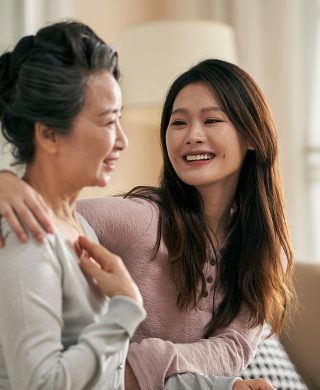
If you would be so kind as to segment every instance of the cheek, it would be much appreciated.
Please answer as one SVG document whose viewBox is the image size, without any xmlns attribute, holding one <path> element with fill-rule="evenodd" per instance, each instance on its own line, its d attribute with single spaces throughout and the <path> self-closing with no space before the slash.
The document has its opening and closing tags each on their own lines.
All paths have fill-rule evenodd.
<svg viewBox="0 0 320 390">
<path fill-rule="evenodd" d="M 239 139 L 238 144 L 238 153 L 241 160 L 242 162 L 248 150 L 248 146 L 246 141 L 242 139 Z"/>
<path fill-rule="evenodd" d="M 166 142 L 167 152 L 171 163 L 173 163 L 176 157 L 177 151 L 177 140 L 171 132 L 170 132 L 166 134 Z"/>
<path fill-rule="evenodd" d="M 166 134 L 166 138 L 165 139 L 167 152 L 170 162 L 171 160 L 171 140 L 169 135 L 168 134 L 167 132 Z"/>
<path fill-rule="evenodd" d="M 115 143 L 115 136 L 114 132 L 107 131 L 96 135 L 95 137 L 87 140 L 87 145 L 88 149 L 90 146 L 91 153 L 98 158 L 104 157 L 111 153 L 114 147 Z"/>
<path fill-rule="evenodd" d="M 235 160 L 242 160 L 247 150 L 247 144 L 242 138 L 239 134 L 230 134 L 229 138 L 224 139 L 224 143 L 222 143 L 226 146 L 223 154 L 227 154 Z"/>
<path fill-rule="evenodd" d="M 110 132 L 108 131 L 105 135 L 102 142 L 100 143 L 102 144 L 104 148 L 106 153 L 109 153 L 114 149 L 116 140 L 116 133 L 114 132 Z"/>
</svg>

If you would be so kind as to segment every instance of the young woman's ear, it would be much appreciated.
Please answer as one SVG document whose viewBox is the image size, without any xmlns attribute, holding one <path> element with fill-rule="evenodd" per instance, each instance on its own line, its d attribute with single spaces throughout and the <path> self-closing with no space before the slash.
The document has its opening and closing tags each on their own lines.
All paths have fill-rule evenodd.
<svg viewBox="0 0 320 390">
<path fill-rule="evenodd" d="M 55 130 L 49 127 L 38 121 L 35 124 L 35 140 L 38 148 L 42 148 L 44 150 L 48 153 L 53 154 L 57 152 L 58 144 L 58 136 Z"/>
</svg>

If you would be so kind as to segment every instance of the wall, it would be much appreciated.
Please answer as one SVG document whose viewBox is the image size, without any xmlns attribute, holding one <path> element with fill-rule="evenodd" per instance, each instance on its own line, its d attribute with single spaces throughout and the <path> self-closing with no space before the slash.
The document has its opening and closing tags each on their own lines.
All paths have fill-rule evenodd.
<svg viewBox="0 0 320 390">
<path fill-rule="evenodd" d="M 308 123 L 309 92 L 308 87 L 310 68 L 307 59 L 312 41 L 315 19 L 310 16 L 316 14 L 315 0 L 310 0 L 307 4 L 301 0 L 284 0 L 280 3 L 276 0 L 198 0 L 126 1 L 122 0 L 106 2 L 97 1 L 88 13 L 84 0 L 78 2 L 77 13 L 80 19 L 86 21 L 97 29 L 107 41 L 109 37 L 117 44 L 121 42 L 121 32 L 128 26 L 135 23 L 155 19 L 182 19 L 199 18 L 216 20 L 229 23 L 235 28 L 239 51 L 240 65 L 249 72 L 263 89 L 272 110 L 278 132 L 280 147 L 280 160 L 285 192 L 288 219 L 297 257 L 314 257 L 311 223 L 311 209 L 308 197 L 305 167 L 306 130 Z M 125 110 L 124 121 L 131 144 L 122 161 L 120 166 L 107 190 L 96 191 L 91 189 L 84 192 L 82 196 L 96 196 L 102 193 L 128 189 L 135 184 L 155 184 L 158 176 L 160 164 L 158 151 L 156 122 L 152 120 L 145 126 L 127 120 L 127 114 Z"/>
<path fill-rule="evenodd" d="M 137 185 L 156 185 L 161 166 L 161 160 L 158 134 L 159 120 L 159 113 L 156 108 L 137 111 L 123 108 L 122 125 L 129 140 L 129 148 L 123 152 L 111 181 L 107 188 L 87 188 L 82 192 L 81 197 L 97 197 L 126 191 Z M 152 20 L 161 19 L 164 15 L 163 2 L 151 0 L 94 0 L 94 7 L 88 7 L 88 0 L 75 0 L 75 17 L 91 26 L 104 40 L 115 45 L 119 51 L 119 60 L 121 69 L 121 34 L 130 25 Z"/>
<path fill-rule="evenodd" d="M 47 23 L 65 18 L 73 17 L 74 13 L 74 0 L 0 0 L 0 52 L 11 50 L 19 39 L 23 36 L 29 34 L 34 34 L 40 28 Z M 7 146 L 1 133 L 0 134 L 0 167 L 7 167 L 10 163 L 11 159 L 11 155 Z M 17 173 L 21 173 L 21 170 L 16 170 Z"/>
<path fill-rule="evenodd" d="M 276 0 L 119 0 L 93 0 L 89 3 L 85 0 L 2 0 L 0 4 L 0 41 L 1 49 L 24 31 L 31 32 L 47 21 L 71 15 L 93 27 L 103 39 L 114 44 L 119 50 L 121 67 L 121 35 L 128 26 L 147 21 L 161 19 L 211 18 L 229 23 L 234 26 L 239 45 L 240 63 L 256 80 L 262 87 L 270 104 L 279 132 L 281 155 L 281 165 L 285 186 L 290 226 L 298 257 L 311 256 L 310 227 L 310 219 L 305 190 L 306 186 L 303 161 L 305 142 L 303 129 L 308 125 L 306 120 L 309 102 L 306 90 L 306 80 L 310 72 L 305 65 L 305 48 L 311 41 L 312 34 L 308 35 L 308 42 L 302 40 L 305 27 L 300 16 L 308 11 L 311 15 L 305 15 L 303 19 L 308 21 L 307 26 L 311 31 L 311 16 L 316 13 L 311 6 L 316 0 L 305 3 L 301 0 L 284 0 L 280 3 Z M 105 189 L 90 188 L 82 192 L 81 197 L 93 197 L 125 191 L 136 185 L 143 184 L 156 185 L 161 165 L 158 137 L 159 114 L 156 109 L 134 112 L 124 108 L 122 124 L 129 138 L 129 148 L 125 151 L 109 186 Z"/>
<path fill-rule="evenodd" d="M 129 26 L 143 22 L 162 19 L 209 18 L 207 11 L 210 0 L 107 0 L 94 0 L 94 7 L 88 7 L 88 0 L 75 0 L 75 17 L 91 26 L 104 40 L 115 45 L 119 49 L 120 69 L 121 67 L 121 37 L 124 30 Z M 129 148 L 124 152 L 110 183 L 107 188 L 88 188 L 82 191 L 81 197 L 97 197 L 125 191 L 137 185 L 156 185 L 161 167 L 161 159 L 159 141 L 159 108 L 151 108 L 138 111 L 124 108 L 122 123 L 129 140 Z"/>
</svg>

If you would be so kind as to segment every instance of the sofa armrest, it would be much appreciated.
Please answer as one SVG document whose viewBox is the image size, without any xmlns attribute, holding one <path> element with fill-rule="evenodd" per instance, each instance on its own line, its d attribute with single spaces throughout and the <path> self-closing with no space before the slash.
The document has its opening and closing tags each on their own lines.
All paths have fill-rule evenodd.
<svg viewBox="0 0 320 390">
<path fill-rule="evenodd" d="M 293 314 L 292 318 L 286 325 L 281 339 L 285 347 L 288 354 L 309 387 L 311 389 L 320 389 L 320 263 L 313 263 L 295 262 L 295 286 L 299 302 L 297 311 Z"/>
</svg>

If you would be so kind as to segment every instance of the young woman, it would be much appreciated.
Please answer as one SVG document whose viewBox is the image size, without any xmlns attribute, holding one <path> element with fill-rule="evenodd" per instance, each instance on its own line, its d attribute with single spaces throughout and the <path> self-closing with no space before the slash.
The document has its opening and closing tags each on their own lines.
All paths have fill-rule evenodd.
<svg viewBox="0 0 320 390">
<path fill-rule="evenodd" d="M 2 230 L 6 240 L 6 247 L 0 252 L 0 389 L 124 389 L 124 366 L 130 337 L 145 316 L 140 293 L 119 257 L 96 244 L 96 235 L 86 221 L 75 212 L 75 204 L 78 193 L 84 186 L 93 185 L 103 186 L 107 184 L 116 161 L 127 142 L 119 124 L 122 102 L 118 80 L 117 54 L 86 26 L 75 22 L 62 22 L 43 28 L 36 35 L 22 38 L 12 52 L 7 52 L 0 57 L 0 115 L 3 134 L 13 146 L 17 162 L 26 164 L 24 180 L 39 193 L 52 214 L 53 230 L 45 236 L 42 246 L 31 238 L 25 245 L 18 240 L 9 226 L 2 221 Z M 99 265 L 90 260 L 89 255 L 96 259 Z"/>
<path fill-rule="evenodd" d="M 103 245 L 109 247 L 123 258 L 131 274 L 141 290 L 148 316 L 138 329 L 129 349 L 128 361 L 142 388 L 155 389 L 170 375 L 183 372 L 194 372 L 221 375 L 230 375 L 240 372 L 253 356 L 263 323 L 270 322 L 273 332 L 279 332 L 290 300 L 292 255 L 284 212 L 278 168 L 278 148 L 275 130 L 270 112 L 260 90 L 248 74 L 235 65 L 217 60 L 205 60 L 177 78 L 169 90 L 164 106 L 161 124 L 161 140 L 164 163 L 159 188 L 140 187 L 132 190 L 125 199 L 115 198 L 80 201 L 79 210 L 90 222 Z"/>
<path fill-rule="evenodd" d="M 141 389 L 160 389 L 168 377 L 167 386 L 171 385 L 172 377 L 179 381 L 179 373 L 189 372 L 210 375 L 233 375 L 241 371 L 252 357 L 259 339 L 263 323 L 268 320 L 274 333 L 280 331 L 285 312 L 290 300 L 290 281 L 292 257 L 284 213 L 278 170 L 278 156 L 276 134 L 270 113 L 260 90 L 248 74 L 236 66 L 219 60 L 208 60 L 198 64 L 180 76 L 169 90 L 162 115 L 161 136 L 164 163 L 160 186 L 156 188 L 140 187 L 131 191 L 125 198 L 108 198 L 80 201 L 79 209 L 96 231 L 101 242 L 121 256 L 141 290 L 148 316 L 138 329 L 129 349 L 127 368 L 128 375 L 137 380 Z M 15 197 L 14 201 L 2 195 L 2 209 L 7 211 L 6 218 L 11 221 L 12 205 L 25 202 L 32 204 L 31 195 Z M 13 175 L 1 173 L 11 188 L 24 188 Z M 42 214 L 31 206 L 32 212 Z"/>
</svg>

